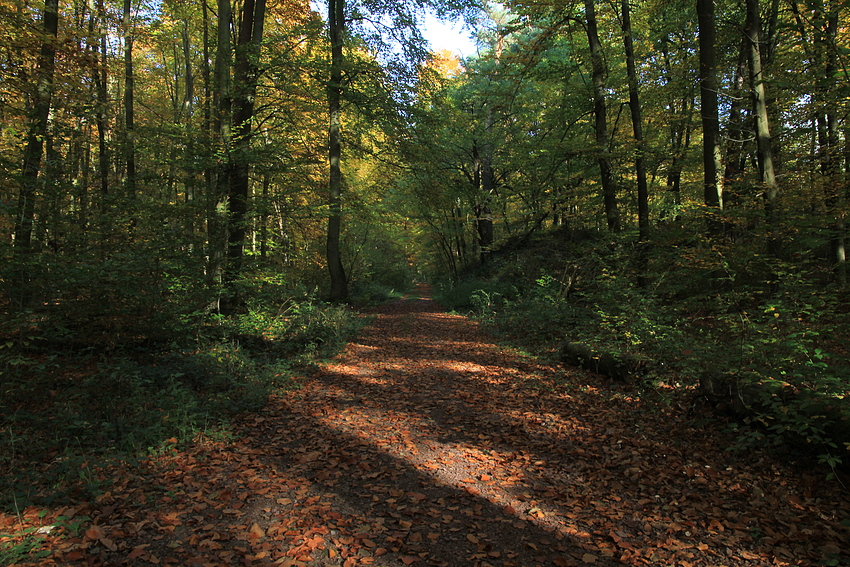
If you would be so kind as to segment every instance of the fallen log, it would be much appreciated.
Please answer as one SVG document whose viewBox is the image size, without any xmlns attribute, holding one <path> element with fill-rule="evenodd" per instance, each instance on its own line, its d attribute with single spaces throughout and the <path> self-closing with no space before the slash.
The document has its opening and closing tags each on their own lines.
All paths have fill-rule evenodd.
<svg viewBox="0 0 850 567">
<path fill-rule="evenodd" d="M 635 377 L 645 376 L 652 362 L 647 358 L 629 354 L 618 354 L 606 351 L 597 350 L 584 343 L 572 342 L 567 341 L 560 346 L 560 359 L 562 363 L 587 369 L 595 373 L 623 382 Z"/>
</svg>

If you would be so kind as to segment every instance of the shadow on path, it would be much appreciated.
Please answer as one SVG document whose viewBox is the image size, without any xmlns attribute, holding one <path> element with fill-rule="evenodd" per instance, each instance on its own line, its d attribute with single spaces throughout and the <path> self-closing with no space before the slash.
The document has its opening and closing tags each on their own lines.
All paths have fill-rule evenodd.
<svg viewBox="0 0 850 567">
<path fill-rule="evenodd" d="M 848 497 L 815 474 L 808 476 L 757 454 L 742 463 L 720 449 L 712 432 L 641 399 L 637 391 L 600 382 L 585 373 L 572 374 L 505 351 L 492 343 L 469 319 L 443 312 L 424 294 L 381 307 L 373 324 L 340 356 L 310 379 L 303 389 L 273 399 L 262 414 L 246 417 L 236 443 L 201 445 L 190 452 L 160 457 L 143 477 L 116 487 L 88 512 L 95 525 L 77 540 L 70 539 L 44 565 L 168 565 L 399 566 L 412 565 L 502 567 L 608 565 L 748 566 L 850 564 L 847 545 L 850 534 L 840 522 L 848 517 Z"/>
</svg>

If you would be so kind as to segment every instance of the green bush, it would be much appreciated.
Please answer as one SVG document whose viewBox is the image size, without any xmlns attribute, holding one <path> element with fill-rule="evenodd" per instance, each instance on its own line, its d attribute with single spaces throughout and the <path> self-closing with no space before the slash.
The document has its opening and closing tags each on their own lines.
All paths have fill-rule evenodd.
<svg viewBox="0 0 850 567">
<path fill-rule="evenodd" d="M 498 280 L 488 280 L 466 279 L 454 285 L 439 285 L 435 298 L 441 305 L 450 310 L 457 311 L 472 311 L 480 315 L 486 315 L 493 312 L 503 305 L 519 296 L 519 291 L 511 282 L 502 282 Z"/>
<path fill-rule="evenodd" d="M 587 343 L 604 352 L 639 355 L 659 364 L 666 383 L 694 387 L 702 369 L 761 375 L 761 384 L 782 384 L 782 396 L 773 391 L 757 403 L 745 434 L 763 444 L 797 439 L 796 446 L 808 446 L 822 462 L 834 466 L 847 457 L 850 416 L 844 401 L 850 393 L 850 367 L 843 360 L 843 338 L 850 334 L 850 323 L 841 290 L 825 285 L 817 263 L 804 249 L 780 259 L 764 254 L 751 243 L 735 244 L 726 239 L 716 242 L 681 231 L 658 232 L 651 243 L 634 244 L 626 234 L 604 241 L 565 242 L 558 233 L 537 237 L 529 249 L 504 255 L 504 266 L 495 261 L 481 278 L 465 280 L 455 287 L 441 290 L 439 297 L 448 308 L 470 311 L 493 329 L 525 349 L 535 352 L 553 351 L 564 340 Z"/>
<path fill-rule="evenodd" d="M 203 315 L 207 323 L 178 343 L 174 340 L 163 348 L 140 347 L 134 342 L 105 351 L 84 350 L 76 354 L 69 351 L 51 354 L 56 342 L 25 338 L 0 342 L 0 481 L 14 488 L 0 495 L 0 506 L 24 503 L 65 501 L 89 496 L 103 489 L 105 480 L 98 471 L 115 459 L 130 460 L 170 445 L 192 442 L 199 433 L 227 429 L 229 420 L 238 413 L 260 410 L 273 390 L 292 387 L 296 372 L 339 349 L 360 327 L 365 320 L 348 307 L 321 303 L 310 293 L 288 291 L 281 281 L 257 280 L 257 292 L 246 313 L 229 317 Z M 44 329 L 31 328 L 36 335 Z"/>
</svg>

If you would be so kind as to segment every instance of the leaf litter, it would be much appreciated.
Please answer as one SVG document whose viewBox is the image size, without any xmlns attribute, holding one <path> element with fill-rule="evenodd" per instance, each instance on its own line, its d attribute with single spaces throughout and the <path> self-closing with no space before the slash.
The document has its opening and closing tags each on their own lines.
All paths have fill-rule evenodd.
<svg viewBox="0 0 850 567">
<path fill-rule="evenodd" d="M 275 565 L 287 567 L 334 566 L 453 566 L 498 567 L 611 565 L 720 566 L 850 565 L 850 498 L 838 485 L 823 480 L 823 472 L 800 470 L 760 452 L 743 459 L 723 450 L 722 436 L 713 428 L 688 420 L 678 407 L 660 408 L 628 386 L 614 386 L 586 373 L 549 366 L 497 346 L 469 319 L 443 312 L 426 295 L 381 306 L 372 325 L 343 354 L 306 379 L 302 389 L 273 397 L 262 413 L 244 416 L 234 443 L 199 442 L 186 450 L 149 458 L 140 470 L 113 470 L 114 484 L 95 501 L 59 510 L 26 510 L 19 516 L 0 516 L 0 544 L 27 527 L 57 525 L 40 533 L 49 554 L 20 565 Z M 83 529 L 70 529 L 71 518 L 83 519 Z"/>
</svg>

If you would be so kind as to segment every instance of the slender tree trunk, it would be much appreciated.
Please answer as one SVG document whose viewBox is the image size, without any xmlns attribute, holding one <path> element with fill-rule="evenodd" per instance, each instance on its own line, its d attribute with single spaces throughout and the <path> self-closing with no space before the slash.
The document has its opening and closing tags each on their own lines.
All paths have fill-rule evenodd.
<svg viewBox="0 0 850 567">
<path fill-rule="evenodd" d="M 686 97 L 682 102 L 682 116 L 675 124 L 671 124 L 670 133 L 671 150 L 672 155 L 666 183 L 667 191 L 673 196 L 673 203 L 676 207 L 676 213 L 672 216 L 676 219 L 680 218 L 679 208 L 682 203 L 681 194 L 681 181 L 685 154 L 690 145 L 692 126 L 692 113 L 694 106 L 694 101 L 692 96 L 689 101 Z"/>
<path fill-rule="evenodd" d="M 215 202 L 214 195 L 215 168 L 212 164 L 212 157 L 214 149 L 212 110 L 213 95 L 212 88 L 212 71 L 210 63 L 211 53 L 209 31 L 210 24 L 207 4 L 204 0 L 202 4 L 202 47 L 203 59 L 201 63 L 201 71 L 203 87 L 202 121 L 200 139 L 201 143 L 199 155 L 203 164 L 203 194 L 198 196 L 199 202 L 204 203 L 204 214 L 205 246 L 200 246 L 198 252 L 202 254 L 206 251 L 208 260 L 205 270 L 207 279 L 207 285 L 211 287 L 214 282 L 212 275 L 212 251 L 215 243 L 213 227 L 214 208 L 209 204 Z"/>
<path fill-rule="evenodd" d="M 188 22 L 185 22 L 181 30 L 182 52 L 184 60 L 185 90 L 183 108 L 183 117 L 185 121 L 186 139 L 186 147 L 183 158 L 184 191 L 185 201 L 189 206 L 189 213 L 185 221 L 186 230 L 189 237 L 189 251 L 193 252 L 197 249 L 194 210 L 196 186 L 196 137 L 193 121 L 194 113 L 195 81 L 192 64 L 191 43 L 190 44 Z"/>
<path fill-rule="evenodd" d="M 210 287 L 217 287 L 222 281 L 224 258 L 227 237 L 224 233 L 227 227 L 225 219 L 229 177 L 231 142 L 231 27 L 232 16 L 230 0 L 218 0 L 216 57 L 214 70 L 213 105 L 215 110 L 212 122 L 213 131 L 216 137 L 219 159 L 213 177 L 212 190 L 208 195 L 208 234 L 209 246 L 207 275 Z"/>
<path fill-rule="evenodd" d="M 329 36 L 331 45 L 331 74 L 327 89 L 329 112 L 329 128 L 328 132 L 329 150 L 329 213 L 327 237 L 327 260 L 330 278 L 330 300 L 335 301 L 344 301 L 348 298 L 347 280 L 341 258 L 340 240 L 341 224 L 342 181 L 341 164 L 341 101 L 343 57 L 343 42 L 345 25 L 344 16 L 344 0 L 329 0 L 328 7 Z"/>
<path fill-rule="evenodd" d="M 133 57 L 133 47 L 134 41 L 131 8 L 131 0 L 124 0 L 123 13 L 124 41 L 125 85 L 124 91 L 125 143 L 124 151 L 125 171 L 124 189 L 127 196 L 132 198 L 136 196 L 136 171 L 135 148 L 135 120 L 134 103 L 135 87 Z"/>
<path fill-rule="evenodd" d="M 673 86 L 672 79 L 667 78 L 666 85 L 669 95 L 668 99 L 669 113 L 669 136 L 671 160 L 666 179 L 666 189 L 671 198 L 674 209 L 672 216 L 674 220 L 679 220 L 682 201 L 681 196 L 681 180 L 685 154 L 690 145 L 693 122 L 693 114 L 695 106 L 695 95 L 693 89 L 687 88 L 682 92 Z M 662 53 L 665 64 L 665 74 L 671 74 L 671 68 L 666 41 Z"/>
<path fill-rule="evenodd" d="M 650 228 L 648 198 L 648 187 L 644 156 L 644 141 L 641 109 L 632 35 L 629 0 L 622 0 L 622 24 L 629 89 L 629 103 L 633 128 L 633 133 L 637 146 L 636 151 L 635 164 L 638 192 L 638 213 L 640 241 L 648 240 Z"/>
<path fill-rule="evenodd" d="M 495 188 L 495 183 L 492 166 L 489 160 L 489 155 L 484 154 L 482 162 L 482 191 L 484 198 L 476 207 L 476 221 L 479 238 L 479 259 L 482 264 L 486 264 L 488 260 L 494 240 L 494 232 L 493 213 L 490 204 Z"/>
<path fill-rule="evenodd" d="M 36 65 L 36 87 L 30 112 L 28 128 L 23 156 L 22 175 L 19 196 L 15 230 L 15 249 L 24 254 L 31 252 L 37 182 L 41 166 L 45 139 L 48 134 L 48 125 L 54 89 L 55 60 L 58 29 L 58 0 L 46 0 L 42 17 L 43 39 Z"/>
<path fill-rule="evenodd" d="M 606 67 L 598 34 L 594 0 L 585 0 L 586 27 L 592 62 L 592 74 L 594 98 L 595 133 L 600 171 L 605 214 L 608 228 L 613 232 L 619 232 L 621 228 L 616 193 L 616 186 L 610 160 L 609 138 L 607 128 L 607 114 L 605 92 Z"/>
<path fill-rule="evenodd" d="M 778 256 L 782 247 L 775 234 L 777 221 L 778 187 L 775 172 L 772 146 L 761 57 L 761 18 L 759 12 L 758 0 L 746 0 L 747 12 L 745 31 L 748 44 L 750 75 L 752 87 L 758 161 L 762 184 L 765 190 L 765 209 L 768 227 L 771 233 L 768 246 L 771 253 Z"/>
<path fill-rule="evenodd" d="M 95 116 L 98 144 L 98 174 L 100 193 L 99 217 L 97 221 L 101 253 L 104 254 L 106 245 L 110 238 L 111 226 L 109 218 L 110 207 L 109 198 L 110 189 L 109 176 L 111 156 L 107 142 L 109 97 L 108 96 L 108 60 L 105 24 L 107 16 L 103 0 L 98 0 L 97 30 L 91 29 L 93 36 L 96 30 L 99 38 L 92 48 L 94 57 L 93 77 L 95 86 L 96 109 Z"/>
<path fill-rule="evenodd" d="M 833 6 L 826 16 L 824 29 L 817 35 L 816 49 L 818 57 L 824 60 L 824 82 L 819 97 L 825 112 L 819 116 L 822 126 L 818 129 L 822 134 L 819 139 L 821 170 L 825 178 L 827 189 L 826 202 L 834 219 L 830 244 L 836 282 L 843 287 L 847 284 L 846 263 L 846 225 L 844 217 L 844 208 L 846 200 L 846 187 L 843 181 L 844 177 L 840 173 L 839 114 L 834 95 L 835 79 L 838 68 L 836 38 L 838 26 L 838 9 Z"/>
<path fill-rule="evenodd" d="M 263 202 L 261 214 L 259 219 L 260 223 L 260 257 L 266 260 L 268 251 L 268 233 L 269 211 L 268 201 L 269 197 L 269 192 L 271 181 L 271 173 L 267 171 L 263 173 L 262 194 Z"/>
<path fill-rule="evenodd" d="M 745 97 L 745 84 L 748 73 L 748 53 L 747 40 L 743 37 L 732 83 L 731 96 L 726 142 L 726 158 L 724 172 L 724 185 L 726 192 L 724 207 L 733 208 L 741 202 L 741 178 L 744 172 L 746 158 L 743 148 L 745 141 L 745 137 L 747 113 L 744 103 Z"/>
<path fill-rule="evenodd" d="M 722 163 L 722 154 L 720 144 L 720 133 L 718 103 L 718 83 L 716 75 L 716 42 L 714 0 L 697 0 L 697 9 L 699 33 L 700 87 L 701 113 L 703 131 L 704 201 L 705 205 L 716 212 L 721 211 L 723 206 Z M 721 224 L 710 218 L 709 225 L 710 232 L 719 232 Z"/>
</svg>

